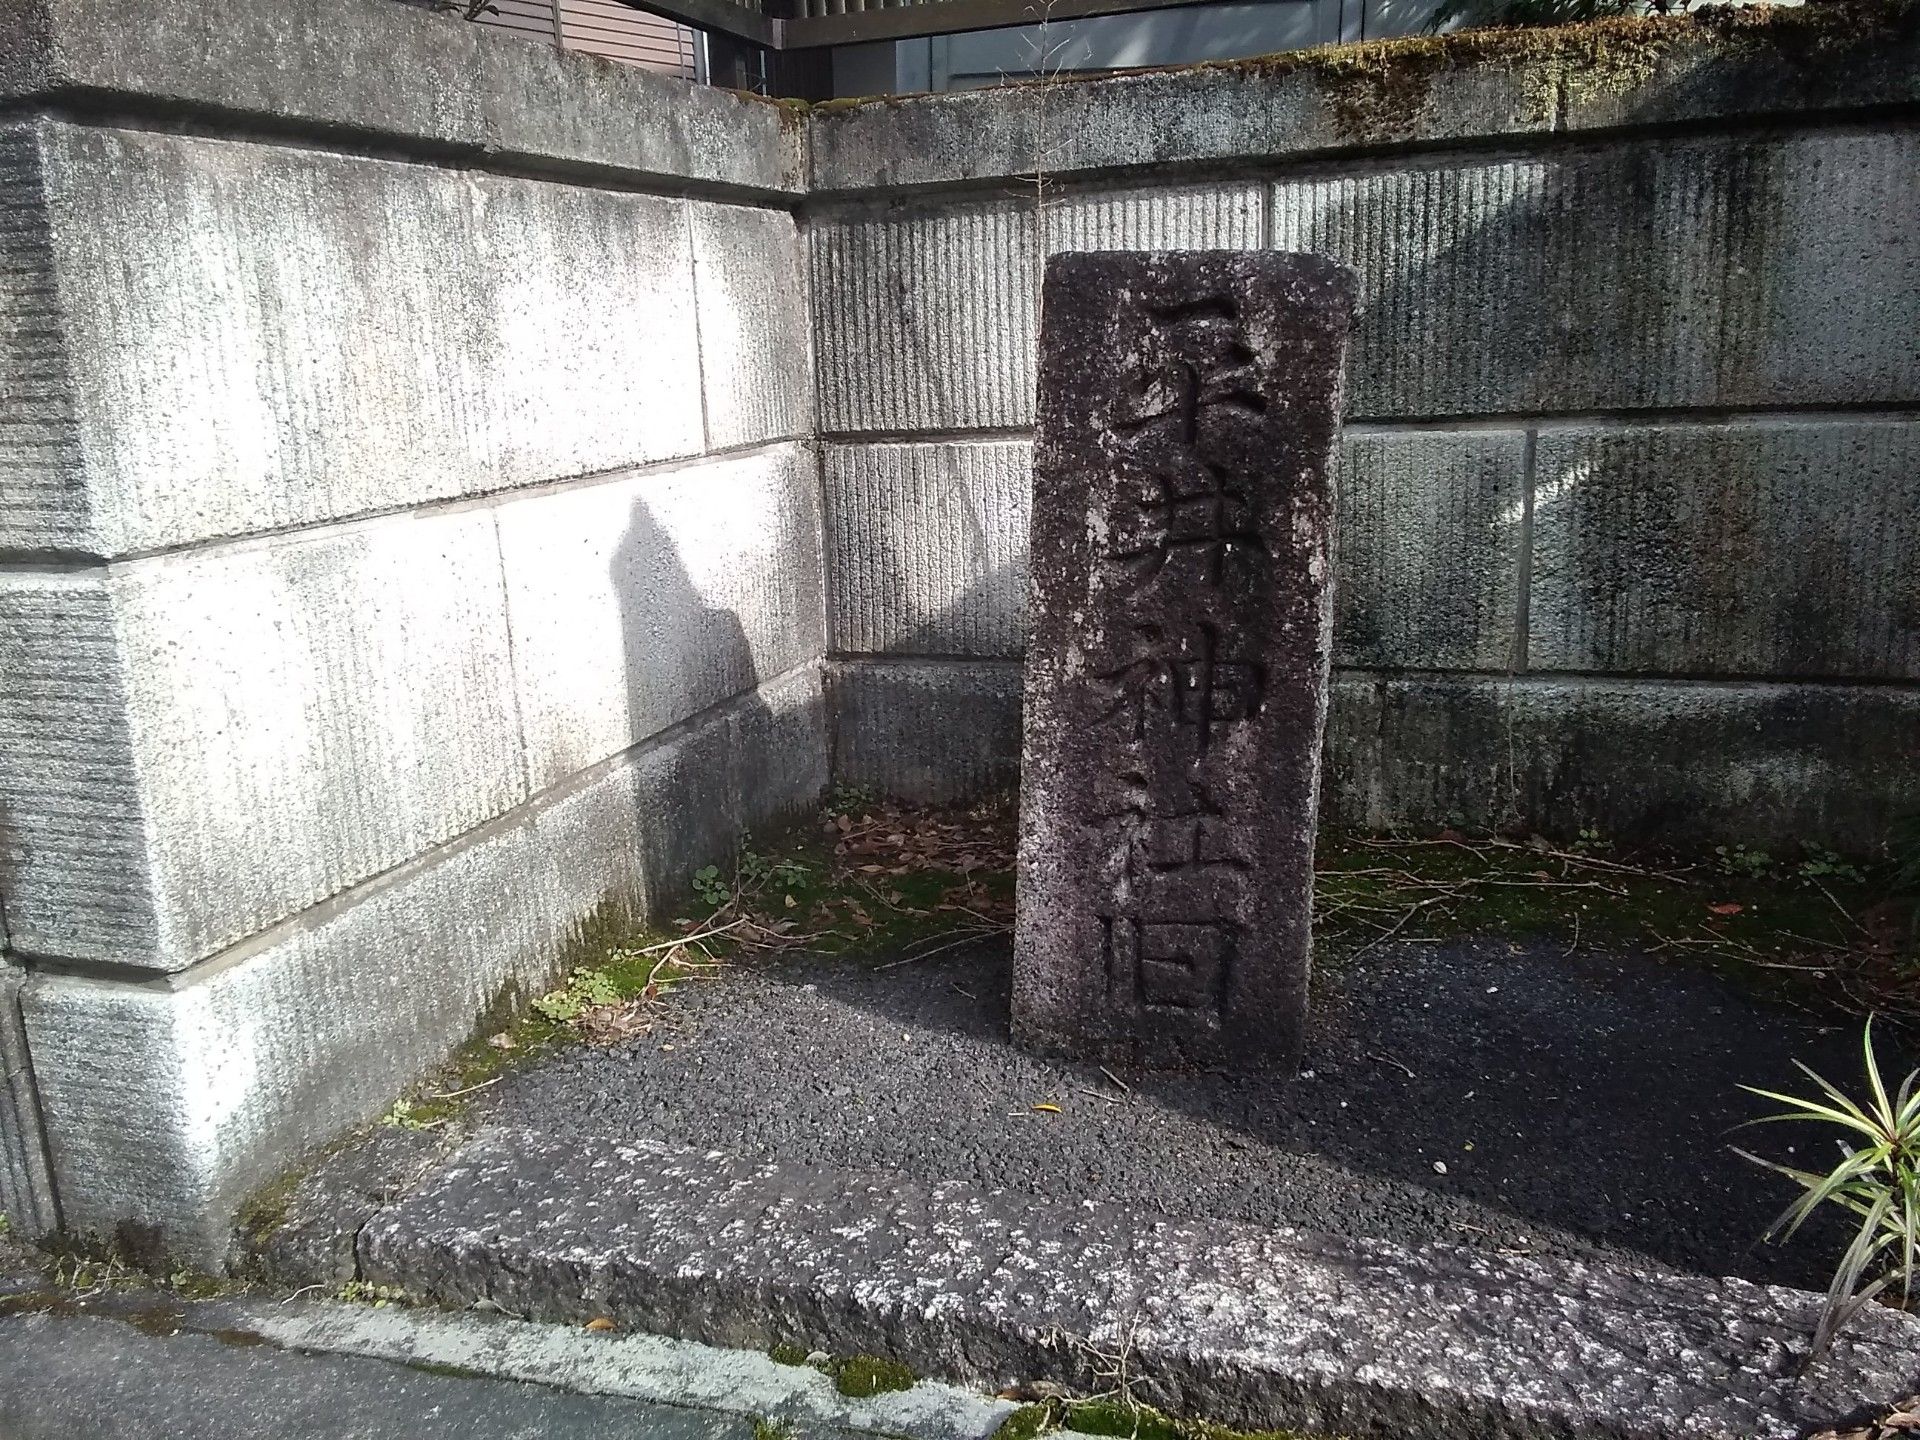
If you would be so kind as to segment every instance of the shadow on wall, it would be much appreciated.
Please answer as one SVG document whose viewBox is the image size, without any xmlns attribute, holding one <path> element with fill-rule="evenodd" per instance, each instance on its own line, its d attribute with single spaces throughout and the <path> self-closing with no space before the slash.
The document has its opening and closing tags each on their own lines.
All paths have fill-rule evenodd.
<svg viewBox="0 0 1920 1440">
<path fill-rule="evenodd" d="M 613 552 L 609 578 L 620 616 L 627 740 L 641 749 L 629 770 L 630 812 L 616 819 L 618 847 L 635 857 L 628 887 L 649 913 L 682 894 L 700 866 L 728 863 L 755 807 L 741 803 L 742 748 L 771 743 L 770 710 L 755 690 L 762 678 L 738 611 L 710 604 L 684 562 L 675 540 L 644 499 L 635 500 L 627 528 Z M 704 500 L 724 515 L 724 500 L 716 496 Z M 748 523 L 743 514 L 727 523 Z"/>
</svg>

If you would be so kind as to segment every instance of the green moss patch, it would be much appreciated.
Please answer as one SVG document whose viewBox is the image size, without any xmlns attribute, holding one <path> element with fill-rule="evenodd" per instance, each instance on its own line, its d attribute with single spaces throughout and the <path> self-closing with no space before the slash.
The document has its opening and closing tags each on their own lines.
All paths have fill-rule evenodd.
<svg viewBox="0 0 1920 1440">
<path fill-rule="evenodd" d="M 1134 1440 L 1313 1440 L 1304 1433 L 1288 1430 L 1243 1431 L 1210 1422 L 1174 1417 L 1147 1405 L 1112 1399 L 1055 1400 L 1024 1406 L 1007 1417 L 995 1432 L 994 1440 L 1031 1440 L 1055 1430 Z"/>
<path fill-rule="evenodd" d="M 836 1388 L 841 1394 L 854 1398 L 867 1398 L 878 1394 L 911 1389 L 917 1378 L 909 1368 L 897 1361 L 884 1357 L 860 1354 L 834 1360 L 830 1370 Z"/>
</svg>

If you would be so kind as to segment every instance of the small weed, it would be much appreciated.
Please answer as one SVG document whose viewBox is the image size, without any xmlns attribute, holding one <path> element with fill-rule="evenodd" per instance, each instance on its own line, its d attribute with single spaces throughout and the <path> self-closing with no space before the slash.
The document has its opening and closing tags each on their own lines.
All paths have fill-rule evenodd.
<svg viewBox="0 0 1920 1440">
<path fill-rule="evenodd" d="M 702 903 L 716 909 L 723 907 L 732 899 L 733 891 L 726 883 L 718 866 L 708 865 L 695 872 L 692 881 L 693 891 Z"/>
<path fill-rule="evenodd" d="M 793 1429 L 789 1424 L 770 1417 L 763 1416 L 756 1419 L 754 1426 L 754 1440 L 793 1440 Z"/>
<path fill-rule="evenodd" d="M 1717 866 L 1723 874 L 1757 880 L 1765 878 L 1773 868 L 1773 861 L 1767 852 L 1749 848 L 1743 845 L 1736 845 L 1732 847 L 1722 846 L 1715 847 Z"/>
<path fill-rule="evenodd" d="M 336 1298 L 342 1301 L 370 1304 L 374 1308 L 383 1308 L 389 1304 L 412 1304 L 412 1298 L 402 1287 L 380 1285 L 356 1279 L 347 1282 L 337 1293 Z"/>
<path fill-rule="evenodd" d="M 773 1345 L 768 1352 L 771 1359 L 778 1364 L 797 1367 L 805 1365 L 809 1352 L 805 1347 L 789 1342 L 780 1342 Z"/>
<path fill-rule="evenodd" d="M 396 1101 L 380 1122 L 383 1126 L 411 1130 L 421 1130 L 432 1128 L 441 1122 L 428 1113 L 427 1107 L 410 1098 L 402 1097 Z"/>
<path fill-rule="evenodd" d="M 12 1223 L 9 1216 L 5 1212 L 0 1212 L 0 1238 L 4 1238 L 12 1234 Z"/>
<path fill-rule="evenodd" d="M 1831 850 L 1809 845 L 1804 848 L 1803 856 L 1794 873 L 1803 883 L 1816 884 L 1829 879 L 1852 884 L 1863 884 L 1865 877 L 1862 871 Z"/>
<path fill-rule="evenodd" d="M 835 1361 L 831 1372 L 836 1388 L 841 1394 L 855 1398 L 866 1398 L 880 1393 L 910 1389 L 917 1379 L 910 1369 L 897 1361 L 873 1355 L 859 1354 Z"/>
<path fill-rule="evenodd" d="M 1571 852 L 1585 856 L 1604 855 L 1612 849 L 1611 842 L 1607 840 L 1599 829 L 1583 827 L 1578 831 L 1578 837 L 1569 847 Z"/>
<path fill-rule="evenodd" d="M 1789 1108 L 1747 1123 L 1809 1122 L 1840 1129 L 1841 1161 L 1824 1175 L 1791 1167 L 1736 1149 L 1736 1153 L 1794 1181 L 1804 1192 L 1771 1225 L 1767 1238 L 1790 1238 L 1822 1205 L 1835 1204 L 1861 1218 L 1859 1227 L 1834 1276 L 1807 1363 L 1821 1356 L 1844 1325 L 1882 1291 L 1898 1282 L 1903 1306 L 1911 1301 L 1920 1237 L 1920 1070 L 1907 1075 L 1895 1096 L 1889 1097 L 1876 1062 L 1870 1018 L 1863 1031 L 1864 1062 L 1871 1095 L 1863 1106 L 1801 1062 L 1794 1062 L 1822 1092 L 1815 1100 L 1742 1085 L 1750 1093 Z"/>
<path fill-rule="evenodd" d="M 533 1008 L 544 1018 L 557 1024 L 575 1020 L 586 1011 L 595 1007 L 615 1004 L 622 998 L 619 989 L 605 969 L 582 967 L 571 972 L 565 984 L 533 1001 Z"/>
<path fill-rule="evenodd" d="M 870 812 L 877 808 L 879 801 L 874 791 L 868 787 L 853 787 L 840 785 L 834 787 L 825 809 L 829 819 L 847 818 L 851 819 Z"/>
</svg>

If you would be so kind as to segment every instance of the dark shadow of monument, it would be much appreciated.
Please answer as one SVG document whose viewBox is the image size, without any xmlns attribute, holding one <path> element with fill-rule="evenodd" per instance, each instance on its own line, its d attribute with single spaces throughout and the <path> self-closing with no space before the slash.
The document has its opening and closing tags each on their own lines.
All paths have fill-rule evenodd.
<svg viewBox="0 0 1920 1440">
<path fill-rule="evenodd" d="M 728 872 L 754 809 L 752 790 L 768 759 L 755 750 L 772 743 L 769 708 L 756 690 L 762 678 L 738 612 L 709 604 L 696 587 L 674 541 L 643 499 L 636 500 L 609 569 L 619 603 L 632 772 L 630 825 L 638 871 L 630 878 L 635 899 L 658 918 L 687 895 L 694 872 L 711 863 Z M 727 514 L 723 496 L 714 498 L 713 507 Z"/>
</svg>

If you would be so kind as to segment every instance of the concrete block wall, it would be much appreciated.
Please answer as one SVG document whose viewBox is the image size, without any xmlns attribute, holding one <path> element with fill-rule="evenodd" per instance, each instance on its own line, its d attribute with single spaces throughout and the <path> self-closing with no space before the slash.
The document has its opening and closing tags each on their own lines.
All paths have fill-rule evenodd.
<svg viewBox="0 0 1920 1440">
<path fill-rule="evenodd" d="M 243 1197 L 314 1145 L 378 1112 L 505 996 L 541 987 L 603 906 L 647 912 L 750 827 L 811 803 L 832 779 L 946 801 L 1017 778 L 1038 266 L 1057 249 L 1301 246 L 1353 263 L 1365 289 L 1342 471 L 1338 660 L 1326 812 L 1368 827 L 1456 823 L 1869 845 L 1895 809 L 1920 807 L 1920 600 L 1909 558 L 1920 535 L 1919 49 L 1909 28 L 1815 11 L 1641 30 L 1628 64 L 1590 44 L 1467 38 L 1442 46 L 802 112 L 499 38 L 382 0 L 175 0 L 133 27 L 100 0 L 23 0 L 0 16 L 0 1208 L 25 1228 L 109 1232 L 217 1264 Z"/>
<path fill-rule="evenodd" d="M 608 907 L 647 914 L 752 826 L 813 803 L 828 782 L 821 521 L 809 325 L 799 236 L 800 136 L 778 108 L 582 58 L 549 56 L 376 0 L 348 4 L 323 28 L 295 3 L 190 2 L 136 35 L 99 7 L 58 1 L 0 13 L 0 211 L 0 1106 L 0 1206 L 22 1229 L 109 1233 L 216 1264 L 244 1196 L 311 1147 L 380 1112 L 502 998 L 543 989 L 588 920 Z M 341 37 L 370 64 L 340 96 Z"/>
<path fill-rule="evenodd" d="M 1464 38 L 1440 60 L 1423 48 L 890 101 L 817 116 L 808 233 L 826 472 L 828 607 L 837 777 L 941 799 L 1007 778 L 1016 762 L 1038 274 L 1044 254 L 1071 248 L 1264 246 L 1322 252 L 1355 267 L 1364 293 L 1350 366 L 1341 488 L 1335 694 L 1324 814 L 1369 827 L 1515 826 L 1697 841 L 1874 847 L 1894 815 L 1920 807 L 1920 202 L 1920 46 L 1910 22 L 1873 12 L 1836 19 L 1795 13 L 1640 28 L 1628 63 L 1601 42 Z"/>
</svg>

